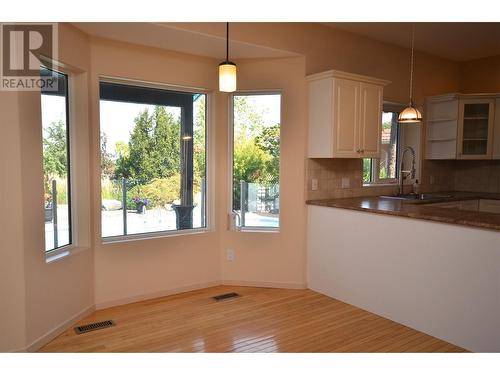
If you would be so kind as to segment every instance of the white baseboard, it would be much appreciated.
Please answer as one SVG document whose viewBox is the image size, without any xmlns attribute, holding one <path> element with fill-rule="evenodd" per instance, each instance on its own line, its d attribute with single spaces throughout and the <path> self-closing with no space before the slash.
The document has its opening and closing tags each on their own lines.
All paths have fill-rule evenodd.
<svg viewBox="0 0 500 375">
<path fill-rule="evenodd" d="M 277 282 L 255 281 L 229 280 L 221 280 L 219 285 L 236 286 L 261 287 L 268 288 L 294 289 L 307 289 L 307 283 L 287 283 Z"/>
<path fill-rule="evenodd" d="M 219 281 L 213 281 L 211 282 L 193 284 L 181 287 L 174 288 L 166 290 L 149 293 L 113 300 L 96 303 L 96 310 L 99 310 L 111 307 L 142 301 L 150 299 L 163 297 L 176 294 L 187 292 L 210 287 L 221 285 Z"/>
<path fill-rule="evenodd" d="M 253 281 L 229 280 L 219 280 L 221 281 L 216 281 L 194 284 L 151 293 L 142 294 L 129 297 L 96 303 L 95 310 L 99 310 L 111 307 L 142 301 L 150 299 L 163 297 L 196 290 L 211 287 L 225 285 L 257 287 L 292 289 L 307 289 L 307 283 L 279 283 L 275 282 Z"/>
<path fill-rule="evenodd" d="M 43 346 L 51 341 L 56 337 L 65 331 L 77 322 L 87 316 L 91 314 L 95 311 L 95 306 L 91 305 L 83 310 L 72 317 L 63 322 L 48 332 L 40 337 L 36 339 L 30 344 L 26 347 L 25 352 L 35 352 Z"/>
</svg>

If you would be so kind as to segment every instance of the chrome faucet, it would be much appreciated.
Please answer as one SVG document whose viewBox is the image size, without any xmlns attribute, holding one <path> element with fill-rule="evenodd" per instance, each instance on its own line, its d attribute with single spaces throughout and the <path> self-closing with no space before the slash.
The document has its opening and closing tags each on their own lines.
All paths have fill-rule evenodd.
<svg viewBox="0 0 500 375">
<path fill-rule="evenodd" d="M 411 179 L 415 179 L 416 169 L 415 170 L 416 155 L 415 150 L 410 146 L 406 146 L 401 154 L 401 157 L 399 165 L 399 178 L 398 176 L 399 182 L 399 195 L 400 195 L 404 194 L 403 183 L 407 176 L 411 174 Z M 405 155 L 408 150 L 411 154 L 412 158 L 412 166 L 410 170 L 403 170 L 404 159 Z"/>
</svg>

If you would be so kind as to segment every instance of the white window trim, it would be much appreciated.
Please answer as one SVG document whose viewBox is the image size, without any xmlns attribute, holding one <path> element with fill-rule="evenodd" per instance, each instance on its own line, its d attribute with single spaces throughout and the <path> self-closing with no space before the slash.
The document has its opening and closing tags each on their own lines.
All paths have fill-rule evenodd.
<svg viewBox="0 0 500 375">
<path fill-rule="evenodd" d="M 54 60 L 49 60 L 48 63 L 52 64 L 51 70 L 64 74 L 67 78 L 67 85 L 68 89 L 67 96 L 67 111 L 68 109 L 67 117 L 69 124 L 67 124 L 69 153 L 68 159 L 69 165 L 68 164 L 69 177 L 70 177 L 68 181 L 70 189 L 70 210 L 71 224 L 69 229 L 70 233 L 71 243 L 54 249 L 44 251 L 46 264 L 54 261 L 59 260 L 78 251 L 83 250 L 87 248 L 79 248 L 76 244 L 77 231 L 75 230 L 76 224 L 76 217 L 74 204 L 75 200 L 75 193 L 74 189 L 75 183 L 74 163 L 76 156 L 74 150 L 74 139 L 75 119 L 73 111 L 74 105 L 74 99 L 73 78 L 73 72 L 65 67 L 66 66 Z M 44 249 L 45 247 L 45 230 L 44 232 Z"/>
<path fill-rule="evenodd" d="M 177 230 L 177 229 L 166 231 L 151 232 L 143 233 L 122 235 L 105 237 L 101 237 L 102 239 L 101 244 L 108 244 L 128 242 L 138 241 L 152 239 L 171 237 L 184 236 L 188 236 L 196 234 L 203 234 L 208 233 L 214 230 L 210 228 L 195 228 L 191 229 Z"/>
<path fill-rule="evenodd" d="M 229 192 L 227 197 L 228 201 L 228 229 L 235 232 L 268 233 L 280 233 L 282 223 L 281 222 L 281 205 L 280 203 L 279 223 L 279 227 L 244 226 L 246 227 L 237 226 L 234 222 L 234 213 L 232 209 L 233 205 L 233 174 L 234 140 L 234 108 L 233 104 L 234 100 L 234 96 L 269 95 L 276 94 L 280 94 L 280 149 L 279 172 L 279 176 L 280 196 L 282 191 L 281 176 L 282 178 L 281 139 L 281 129 L 283 125 L 283 118 L 282 114 L 283 104 L 283 89 L 263 89 L 261 90 L 240 90 L 229 94 L 228 123 L 228 182 L 227 191 Z"/>
<path fill-rule="evenodd" d="M 396 186 L 399 182 L 398 177 L 394 178 L 390 178 L 382 179 L 379 178 L 380 173 L 378 161 L 381 159 L 377 158 L 371 158 L 371 170 L 372 180 L 369 182 L 362 182 L 362 187 L 373 187 Z M 382 112 L 391 112 L 400 111 L 404 108 L 404 104 L 389 102 L 384 102 L 383 107 L 384 107 Z M 399 162 L 399 158 L 401 151 L 401 143 L 404 138 L 404 128 L 400 126 L 398 130 L 397 149 L 397 163 Z M 404 185 L 412 184 L 406 180 Z"/>
<path fill-rule="evenodd" d="M 146 81 L 112 76 L 100 75 L 98 78 L 98 82 L 118 83 L 142 87 L 174 91 L 180 91 L 190 93 L 200 93 L 206 95 L 206 107 L 207 115 L 205 120 L 206 134 L 206 174 L 207 178 L 206 189 L 206 227 L 180 230 L 175 229 L 171 230 L 102 237 L 102 217 L 100 207 L 102 207 L 102 187 L 99 181 L 99 210 L 97 215 L 98 219 L 99 231 L 98 235 L 102 245 L 162 238 L 193 235 L 213 232 L 215 229 L 215 213 L 213 208 L 215 207 L 215 177 L 215 158 L 214 154 L 215 150 L 215 133 L 212 129 L 212 124 L 215 123 L 215 103 L 213 99 L 213 93 L 208 89 Z M 98 129 L 100 135 L 100 112 L 99 114 Z M 101 176 L 100 164 L 99 166 L 99 176 Z"/>
<path fill-rule="evenodd" d="M 46 263 L 52 263 L 64 259 L 69 256 L 90 249 L 89 247 L 78 246 L 74 244 L 70 244 L 59 248 L 54 250 L 47 251 L 45 254 Z"/>
</svg>

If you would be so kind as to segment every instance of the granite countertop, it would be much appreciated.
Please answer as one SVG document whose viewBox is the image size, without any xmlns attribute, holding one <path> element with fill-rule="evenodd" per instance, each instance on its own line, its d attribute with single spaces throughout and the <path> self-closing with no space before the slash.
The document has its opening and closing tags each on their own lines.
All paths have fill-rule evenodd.
<svg viewBox="0 0 500 375">
<path fill-rule="evenodd" d="M 423 202 L 419 201 L 415 202 L 393 199 L 381 198 L 377 196 L 332 199 L 314 200 L 307 200 L 306 204 L 311 205 L 322 206 L 376 213 L 406 217 L 467 226 L 500 231 L 500 214 L 494 213 L 463 210 L 452 208 L 439 207 L 428 204 L 434 203 L 481 199 L 491 199 L 500 200 L 500 194 L 464 192 L 441 192 L 438 194 L 443 194 L 452 195 L 453 198 L 439 199 Z"/>
</svg>

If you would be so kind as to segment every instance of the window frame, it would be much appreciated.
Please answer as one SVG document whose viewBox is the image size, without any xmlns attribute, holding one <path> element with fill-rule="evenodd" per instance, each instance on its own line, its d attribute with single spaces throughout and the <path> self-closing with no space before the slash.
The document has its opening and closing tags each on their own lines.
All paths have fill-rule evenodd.
<svg viewBox="0 0 500 375">
<path fill-rule="evenodd" d="M 50 68 L 42 64 L 39 68 L 54 72 L 65 76 L 65 102 L 66 142 L 67 182 L 68 220 L 69 231 L 68 234 L 69 239 L 68 244 L 62 245 L 49 250 L 45 249 L 44 253 L 47 262 L 59 259 L 69 254 L 73 250 L 77 248 L 75 241 L 75 211 L 73 206 L 74 198 L 74 193 L 73 184 L 75 184 L 73 170 L 74 158 L 72 142 L 74 142 L 73 131 L 72 95 L 72 84 L 69 83 L 72 79 L 72 74 L 57 64 L 54 67 Z M 41 101 L 43 93 L 40 90 L 40 115 L 42 116 L 43 110 Z M 42 148 L 43 146 L 43 123 L 42 125 Z M 46 234 L 44 229 L 44 248 L 45 244 Z M 43 162 L 43 147 L 42 149 L 42 164 Z"/>
<path fill-rule="evenodd" d="M 282 176 L 282 142 L 283 110 L 283 89 L 260 89 L 258 90 L 240 90 L 233 92 L 229 95 L 228 134 L 228 198 L 228 210 L 229 230 L 241 232 L 274 233 L 280 233 L 281 229 L 281 202 L 280 205 L 280 210 L 279 214 L 278 227 L 254 226 L 241 226 L 236 224 L 237 213 L 233 211 L 233 200 L 234 144 L 234 96 L 241 96 L 266 95 L 280 95 L 280 146 L 279 175 L 280 197 L 281 199 L 282 186 L 281 182 Z"/>
<path fill-rule="evenodd" d="M 205 187 L 206 191 L 205 196 L 205 227 L 177 230 L 169 230 L 102 237 L 102 216 L 101 212 L 102 202 L 102 185 L 99 177 L 99 193 L 98 220 L 99 230 L 98 234 L 100 243 L 104 245 L 109 244 L 134 241 L 199 234 L 210 232 L 214 230 L 213 193 L 214 189 L 213 166 L 213 145 L 214 141 L 211 127 L 213 122 L 213 103 L 212 92 L 207 89 L 184 86 L 132 79 L 112 76 L 100 75 L 98 78 L 98 84 L 105 83 L 133 86 L 139 88 L 181 92 L 195 94 L 204 94 L 206 98 L 205 111 L 205 166 L 206 182 Z M 98 137 L 100 137 L 101 124 L 99 112 L 98 127 Z M 99 151 L 99 159 L 98 168 L 100 177 L 102 172 L 100 168 L 101 155 Z M 100 94 L 98 96 L 98 109 L 101 99 Z M 97 143 L 100 145 L 100 138 Z"/>
<path fill-rule="evenodd" d="M 380 178 L 380 158 L 363 158 L 363 162 L 366 159 L 370 160 L 370 177 L 371 177 L 369 182 L 362 181 L 362 187 L 379 186 L 392 186 L 398 184 L 399 180 L 399 167 L 401 152 L 401 143 L 403 139 L 404 135 L 404 131 L 403 127 L 399 126 L 397 127 L 396 144 L 396 178 Z M 381 115 L 385 112 L 399 113 L 403 110 L 404 106 L 403 104 L 384 102 L 382 111 Z M 381 144 L 381 137 L 379 140 Z M 363 176 L 363 169 L 362 171 L 362 178 Z"/>
</svg>

